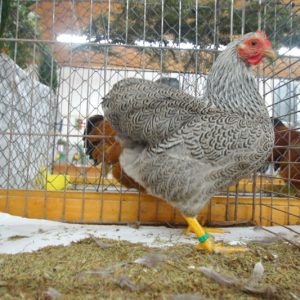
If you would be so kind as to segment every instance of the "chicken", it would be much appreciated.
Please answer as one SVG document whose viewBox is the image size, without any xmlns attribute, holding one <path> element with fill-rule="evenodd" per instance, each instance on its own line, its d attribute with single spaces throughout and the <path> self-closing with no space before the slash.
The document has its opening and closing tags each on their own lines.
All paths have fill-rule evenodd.
<svg viewBox="0 0 300 300">
<path fill-rule="evenodd" d="M 264 57 L 275 58 L 275 53 L 265 33 L 259 31 L 245 35 L 240 39 L 229 44 L 219 56 L 209 72 L 206 89 L 203 98 L 197 98 L 176 89 L 145 80 L 129 78 L 119 81 L 103 99 L 102 106 L 105 116 L 117 134 L 123 148 L 120 158 L 120 164 L 126 173 L 145 188 L 148 193 L 163 198 L 182 212 L 191 230 L 197 235 L 199 242 L 198 247 L 210 252 L 220 252 L 245 251 L 245 248 L 225 247 L 219 244 L 215 244 L 213 240 L 201 226 L 195 217 L 212 196 L 221 189 L 258 169 L 270 155 L 274 140 L 273 128 L 264 101 L 258 91 L 250 66 L 258 64 Z"/>
<path fill-rule="evenodd" d="M 83 140 L 87 155 L 93 160 L 96 165 L 102 163 L 102 159 L 106 165 L 112 165 L 112 173 L 115 179 L 124 186 L 128 188 L 134 188 L 142 192 L 145 192 L 144 188 L 137 183 L 122 170 L 119 161 L 119 157 L 121 153 L 121 146 L 115 139 L 116 132 L 112 129 L 108 121 L 104 119 L 103 115 L 94 115 L 88 119 L 86 128 L 84 132 L 84 136 Z M 180 88 L 179 81 L 175 78 L 167 77 L 163 77 L 155 81 L 155 82 L 169 86 L 179 89 Z M 105 139 L 105 132 L 107 137 Z"/>
<path fill-rule="evenodd" d="M 119 161 L 119 156 L 121 152 L 121 146 L 115 139 L 116 132 L 112 129 L 108 121 L 104 119 L 103 115 L 94 115 L 88 119 L 86 128 L 84 134 L 84 145 L 86 150 L 86 154 L 90 156 L 93 160 L 96 165 L 102 163 L 103 160 L 106 165 L 112 165 L 112 173 L 114 177 L 117 181 L 123 185 L 128 188 L 134 188 L 144 192 L 144 189 L 124 172 L 121 167 Z"/>
<path fill-rule="evenodd" d="M 272 119 L 274 127 L 275 137 L 275 145 L 273 149 L 272 154 L 268 160 L 271 162 L 273 159 L 275 171 L 279 169 L 279 173 L 282 178 L 289 184 L 293 185 L 296 189 L 300 190 L 300 150 L 299 146 L 300 140 L 300 132 L 290 129 L 281 122 L 278 118 Z"/>
</svg>

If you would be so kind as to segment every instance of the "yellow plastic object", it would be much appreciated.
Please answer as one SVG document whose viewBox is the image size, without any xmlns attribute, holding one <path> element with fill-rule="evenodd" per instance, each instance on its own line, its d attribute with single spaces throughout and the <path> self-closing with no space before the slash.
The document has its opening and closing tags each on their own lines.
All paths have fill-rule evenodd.
<svg viewBox="0 0 300 300">
<path fill-rule="evenodd" d="M 68 188 L 70 184 L 71 180 L 71 176 L 70 175 L 52 174 L 51 175 L 47 175 L 46 189 L 50 191 L 63 190 Z"/>
<path fill-rule="evenodd" d="M 55 191 L 67 189 L 70 185 L 71 181 L 71 177 L 70 175 L 62 174 L 48 174 L 48 169 L 46 168 L 41 168 L 35 180 L 35 187 L 40 188 L 46 189 L 50 191 Z"/>
<path fill-rule="evenodd" d="M 73 159 L 75 160 L 79 160 L 80 156 L 78 154 L 74 154 Z"/>
</svg>

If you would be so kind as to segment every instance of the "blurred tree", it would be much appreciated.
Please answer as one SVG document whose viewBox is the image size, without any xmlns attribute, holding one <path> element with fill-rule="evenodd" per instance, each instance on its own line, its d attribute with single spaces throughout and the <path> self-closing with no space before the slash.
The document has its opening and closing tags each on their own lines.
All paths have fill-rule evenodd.
<svg viewBox="0 0 300 300">
<path fill-rule="evenodd" d="M 145 7 L 144 1 L 129 1 L 127 6 L 127 1 L 123 0 L 123 5 L 111 10 L 109 29 L 108 26 L 108 18 L 107 13 L 102 13 L 92 19 L 91 25 L 83 31 L 91 41 L 96 43 L 102 40 L 109 38 L 112 43 L 119 43 L 134 44 L 137 40 L 156 41 L 167 43 L 166 37 L 173 37 L 174 42 L 184 42 L 197 43 L 201 47 L 206 47 L 215 43 L 226 44 L 230 41 L 230 20 L 231 0 L 203 0 L 199 1 L 191 0 L 165 0 L 164 2 L 155 0 L 147 0 Z M 300 21 L 293 12 L 292 2 L 289 6 L 278 1 L 268 1 L 261 2 L 245 0 L 245 15 L 244 32 L 256 31 L 258 27 L 258 13 L 261 12 L 263 21 L 262 27 L 272 39 L 276 37 L 278 46 L 282 46 L 287 39 L 283 38 L 294 32 L 290 24 L 293 20 L 293 28 L 298 28 Z M 233 24 L 233 34 L 236 35 L 240 34 L 243 23 L 242 18 L 242 8 L 241 1 L 235 1 Z M 294 33 L 293 39 L 289 39 L 288 46 L 294 46 L 299 45 L 300 37 Z M 277 29 L 276 33 L 270 34 L 274 32 L 275 24 Z M 219 32 L 214 32 L 216 28 Z"/>
<path fill-rule="evenodd" d="M 40 42 L 36 43 L 23 41 L 13 41 L 5 40 L 0 42 L 0 52 L 4 52 L 13 59 L 21 68 L 25 68 L 34 63 L 38 64 L 38 75 L 41 82 L 53 88 L 54 92 L 57 87 L 56 63 L 53 59 L 49 48 L 41 43 Z M 31 11 L 32 1 L 18 3 L 18 1 L 2 0 L 1 22 L 0 27 L 0 37 L 5 39 L 38 39 L 40 36 L 40 30 L 38 24 L 38 15 Z"/>
<path fill-rule="evenodd" d="M 139 41 L 154 42 L 162 47 L 183 42 L 191 44 L 190 50 L 178 52 L 175 48 L 170 47 L 161 49 L 154 47 L 147 47 L 137 48 L 138 51 L 144 51 L 151 59 L 160 63 L 161 55 L 165 56 L 162 62 L 162 71 L 167 70 L 170 65 L 170 59 L 178 63 L 179 57 L 186 71 L 196 66 L 196 58 L 200 53 L 199 49 L 218 49 L 220 45 L 225 45 L 230 42 L 231 6 L 232 0 L 168 0 L 160 1 L 156 0 L 138 1 L 124 1 L 117 1 L 117 5 L 111 7 L 109 18 L 106 10 L 94 16 L 89 27 L 83 30 L 83 34 L 87 35 L 88 39 L 92 44 L 80 46 L 75 50 L 80 50 L 88 48 L 95 51 L 105 51 L 110 55 L 119 55 L 113 53 L 111 48 L 106 48 L 99 42 L 105 40 L 112 45 L 121 44 L 134 45 Z M 259 12 L 261 16 L 261 28 L 266 31 L 274 47 L 278 48 L 285 45 L 289 47 L 299 46 L 300 36 L 296 34 L 295 28 L 299 28 L 300 18 L 295 18 L 293 7 L 278 1 L 255 1 L 245 0 L 245 18 L 243 22 L 243 14 L 242 1 L 236 0 L 233 11 L 233 37 L 240 35 L 243 27 L 245 33 L 258 30 Z M 202 54 L 201 62 L 204 68 L 209 69 L 215 55 L 206 55 Z"/>
<path fill-rule="evenodd" d="M 57 64 L 52 55 L 48 47 L 44 45 L 40 44 L 39 45 L 39 58 L 38 71 L 39 81 L 44 84 L 52 88 L 54 92 L 55 92 L 58 86 L 57 71 Z"/>
<path fill-rule="evenodd" d="M 23 4 L 19 4 L 19 5 L 15 2 L 8 0 L 3 0 L 2 3 L 1 21 L 0 34 L 1 38 L 16 38 L 20 37 L 26 39 L 31 39 L 39 35 L 37 24 L 37 16 L 28 9 L 28 5 Z M 1 41 L 0 46 L 1 52 L 4 52 L 10 56 L 11 58 L 16 59 L 16 63 L 23 68 L 27 67 L 33 58 L 33 44 L 31 43 L 10 41 Z M 17 20 L 17 11 L 18 13 L 18 23 Z"/>
</svg>

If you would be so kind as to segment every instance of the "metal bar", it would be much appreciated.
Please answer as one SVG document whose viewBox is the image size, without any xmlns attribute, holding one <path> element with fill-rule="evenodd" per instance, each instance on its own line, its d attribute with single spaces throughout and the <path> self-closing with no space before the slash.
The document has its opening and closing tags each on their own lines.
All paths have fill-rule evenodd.
<svg viewBox="0 0 300 300">
<path fill-rule="evenodd" d="M 279 116 L 282 118 L 290 115 L 290 113 L 288 113 L 286 114 Z M 300 110 L 296 110 L 298 111 L 294 111 L 293 114 L 295 114 L 300 113 Z"/>
<path fill-rule="evenodd" d="M 147 13 L 147 0 L 144 0 L 143 20 L 143 46 L 144 46 L 142 50 L 142 70 L 145 70 L 146 64 L 145 54 L 146 46 L 145 48 L 146 36 L 146 31 Z M 144 80 L 145 78 L 145 72 L 142 72 L 142 76 Z"/>
<path fill-rule="evenodd" d="M 258 28 L 260 31 L 262 27 L 262 23 L 261 19 L 262 21 L 261 12 L 262 4 L 262 0 L 259 0 L 259 4 L 258 19 Z"/>
<path fill-rule="evenodd" d="M 245 32 L 245 17 L 246 5 L 245 0 L 240 1 L 242 2 L 242 22 L 241 31 L 241 35 L 243 36 Z"/>
<path fill-rule="evenodd" d="M 300 221 L 300 216 L 298 215 L 296 215 L 288 211 L 285 211 L 275 207 L 271 205 L 266 204 L 262 204 L 262 206 L 270 208 L 271 210 L 275 210 L 286 214 L 289 216 L 293 216 L 294 217 L 299 218 Z M 268 219 L 269 221 L 271 220 L 269 219 Z"/>
<path fill-rule="evenodd" d="M 71 121 L 72 97 L 72 93 L 73 91 L 71 87 L 75 85 L 71 83 L 72 78 L 70 75 L 69 80 L 69 86 L 67 100 L 67 113 L 66 120 L 67 118 L 66 138 L 67 141 L 65 149 L 65 153 L 66 167 L 68 164 L 69 160 L 70 148 L 69 150 L 70 136 Z M 66 188 L 64 188 L 64 197 L 62 214 L 61 218 L 63 222 L 65 220 L 66 206 Z M 73 49 L 70 49 L 70 63 L 72 66 L 73 54 Z M 72 6 L 73 16 L 75 16 L 75 8 L 74 10 L 75 5 L 74 0 L 72 0 Z M 67 172 L 67 170 L 64 171 Z"/>
<path fill-rule="evenodd" d="M 99 136 L 97 135 L 93 135 L 75 134 L 71 134 L 55 133 L 33 133 L 33 132 L 29 135 L 34 136 L 41 136 L 39 137 L 48 136 L 46 137 L 50 136 L 69 137 L 90 137 L 94 138 Z M 10 135 L 23 136 L 27 136 L 30 134 L 26 133 L 13 131 L 0 131 L 0 134 L 3 135 Z M 105 138 L 110 138 L 114 136 L 104 134 L 102 137 Z"/>
<path fill-rule="evenodd" d="M 129 0 L 127 0 L 126 3 L 126 10 L 125 27 L 125 44 L 128 44 L 128 38 L 129 22 Z M 125 48 L 125 68 L 125 78 L 127 78 L 128 70 L 128 48 Z"/>
<path fill-rule="evenodd" d="M 233 15 L 234 9 L 234 0 L 231 0 L 230 18 L 230 41 L 234 40 L 233 39 L 233 27 L 234 13 Z"/>
<path fill-rule="evenodd" d="M 2 14 L 3 0 L 0 0 L 0 27 L 2 23 Z"/>
<path fill-rule="evenodd" d="M 281 88 L 295 81 L 293 80 L 295 79 L 293 79 L 285 81 L 282 85 L 278 85 L 275 87 L 274 88 L 274 89 L 269 91 L 265 93 L 264 92 L 264 96 L 265 96 L 271 93 L 275 93 L 273 92 L 276 91 L 276 90 Z"/>
<path fill-rule="evenodd" d="M 268 79 L 263 80 L 264 82 L 272 78 L 275 78 L 275 76 L 286 70 L 291 68 L 291 67 L 299 62 L 299 60 L 298 60 L 296 61 L 295 61 L 283 68 L 278 71 L 277 72 L 272 74 L 273 75 L 267 78 Z M 296 77 L 295 80 L 299 80 L 299 77 Z"/>
<path fill-rule="evenodd" d="M 17 5 L 16 22 L 16 32 L 15 37 L 18 41 L 19 31 L 19 11 L 20 5 L 19 0 L 17 0 Z M 19 44 L 15 43 L 14 48 L 14 60 L 16 64 L 17 62 L 17 55 L 18 45 Z"/>
<path fill-rule="evenodd" d="M 292 226 L 281 225 L 283 224 L 277 223 L 275 220 L 274 223 L 276 225 L 278 225 L 288 230 L 293 232 L 298 235 L 300 235 L 300 232 L 297 231 L 292 228 L 290 227 Z M 263 228 L 265 231 L 265 227 L 261 226 L 256 226 L 259 228 Z M 277 234 L 277 233 L 272 232 L 272 233 Z M 267 220 L 266 218 L 265 220 Z M 270 230 L 269 232 L 271 232 Z"/>
<path fill-rule="evenodd" d="M 263 230 L 264 230 L 272 234 L 285 241 L 291 244 L 300 249 L 300 245 L 297 243 L 288 239 L 277 233 L 270 231 L 272 230 L 267 229 L 264 227 L 258 227 L 261 228 Z M 289 229 L 291 230 L 290 227 Z M 278 225 L 280 225 L 279 223 Z"/>
<path fill-rule="evenodd" d="M 198 37 L 199 24 L 198 23 L 198 9 L 199 9 L 198 5 L 199 5 L 197 0 L 195 0 L 195 33 L 196 31 L 195 38 L 195 44 L 197 48 L 199 42 Z M 196 50 L 196 48 L 193 55 L 195 55 L 195 76 L 197 82 L 197 75 L 199 66 L 198 57 Z M 194 95 L 197 96 L 198 92 L 198 86 L 196 83 L 194 86 Z M 214 50 L 215 52 L 215 49 Z"/>
<path fill-rule="evenodd" d="M 111 21 L 110 23 L 111 17 L 111 0 L 108 0 L 108 17 L 107 32 L 107 37 L 106 37 L 108 41 L 109 44 L 110 36 L 110 25 Z"/>
<path fill-rule="evenodd" d="M 164 62 L 163 55 L 164 51 L 163 49 L 167 46 L 163 43 L 164 37 L 164 11 L 165 1 L 163 0 L 161 0 L 161 21 L 160 19 L 161 24 L 160 43 L 161 46 L 162 44 L 162 48 L 161 48 L 159 53 L 160 53 L 160 75 L 161 77 L 164 71 Z"/>
<path fill-rule="evenodd" d="M 32 39 L 18 38 L 0 38 L 0 41 L 15 42 L 42 43 L 49 44 L 53 43 L 54 44 L 63 44 L 70 45 L 77 44 L 79 43 L 71 42 L 59 42 L 55 40 Z M 118 46 L 126 48 L 130 48 L 141 49 L 146 48 L 151 49 L 166 50 L 170 50 L 174 49 L 174 47 L 161 45 L 152 45 L 154 46 L 131 44 L 119 44 Z M 216 52 L 220 52 L 212 49 L 206 49 L 198 47 L 194 49 L 200 52 L 209 52 L 207 53 Z M 109 48 L 117 46 L 115 45 L 117 44 L 107 43 L 104 42 L 100 44 L 102 48 Z M 89 46 L 93 46 L 96 44 L 91 42 L 86 42 L 88 43 L 84 43 L 84 45 Z M 186 52 L 186 48 L 176 47 L 176 50 L 185 50 Z"/>
<path fill-rule="evenodd" d="M 235 186 L 235 193 L 234 208 L 234 220 L 237 221 L 238 215 L 238 198 L 239 192 L 238 187 L 239 183 L 237 182 Z"/>
<path fill-rule="evenodd" d="M 225 217 L 226 221 L 229 221 L 230 219 L 230 207 L 229 192 L 229 188 L 227 188 L 226 195 L 226 206 Z"/>
<path fill-rule="evenodd" d="M 215 0 L 214 15 L 214 34 L 213 38 L 214 50 L 218 50 L 219 46 L 219 27 L 220 9 L 220 0 Z M 215 58 L 214 59 L 215 61 Z"/>
<path fill-rule="evenodd" d="M 284 193 L 276 192 L 277 191 L 272 191 L 272 193 L 276 195 L 278 197 L 285 197 L 288 196 Z M 270 190 L 267 190 L 261 189 L 261 191 L 266 193 L 270 193 Z M 298 199 L 300 198 L 292 195 L 291 194 L 290 198 L 297 199 Z"/>
<path fill-rule="evenodd" d="M 86 115 L 89 116 L 89 112 L 90 104 L 89 99 L 91 87 L 90 85 L 91 85 L 90 81 L 91 80 L 87 80 L 87 84 L 86 109 Z M 81 217 L 81 221 L 84 221 L 84 217 L 86 205 L 86 199 L 85 195 L 86 191 L 86 185 L 83 186 L 82 204 Z M 93 12 L 93 0 L 90 0 L 89 19 L 89 33 L 91 37 L 92 32 Z M 87 177 L 87 172 L 85 168 L 82 168 L 83 172 L 84 172 L 83 176 L 86 177 Z M 90 74 L 91 70 L 92 69 L 88 68 L 88 79 L 90 79 L 91 75 Z M 90 56 L 89 58 L 89 66 L 90 64 Z"/>
<path fill-rule="evenodd" d="M 256 185 L 257 175 L 258 174 L 254 173 L 252 178 L 253 184 L 253 191 L 252 189 L 253 196 L 252 194 L 253 199 L 252 206 L 253 204 L 252 209 L 252 221 L 253 223 L 255 219 L 256 207 L 256 191 L 257 187 Z"/>
</svg>

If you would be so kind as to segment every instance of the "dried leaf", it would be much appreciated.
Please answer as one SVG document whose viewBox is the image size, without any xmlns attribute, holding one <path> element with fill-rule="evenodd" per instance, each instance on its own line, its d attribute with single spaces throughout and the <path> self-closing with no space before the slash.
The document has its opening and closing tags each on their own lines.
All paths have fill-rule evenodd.
<svg viewBox="0 0 300 300">
<path fill-rule="evenodd" d="M 248 280 L 242 285 L 242 290 L 248 293 L 264 296 L 268 297 L 269 298 L 276 298 L 276 288 L 270 285 L 264 285 L 260 284 L 263 278 L 264 272 L 264 268 L 261 262 L 257 262 L 259 263 L 256 263 L 252 272 L 252 274 Z"/>
<path fill-rule="evenodd" d="M 171 300 L 200 300 L 207 299 L 207 297 L 205 297 L 199 294 L 179 294 L 177 295 L 172 295 L 170 299 Z"/>
<path fill-rule="evenodd" d="M 159 264 L 167 259 L 167 256 L 165 255 L 160 254 L 150 253 L 135 260 L 134 263 L 150 267 L 150 268 L 154 268 L 158 266 Z"/>
<path fill-rule="evenodd" d="M 104 242 L 100 240 L 94 239 L 95 243 L 102 249 L 106 249 L 111 248 L 111 245 L 107 243 L 104 243 Z"/>
<path fill-rule="evenodd" d="M 290 294 L 292 297 L 292 298 L 296 300 L 300 300 L 300 297 L 298 296 L 294 293 L 290 292 Z"/>
<path fill-rule="evenodd" d="M 9 282 L 5 281 L 0 280 L 0 287 L 3 287 L 8 285 L 8 283 Z"/>
<path fill-rule="evenodd" d="M 95 243 L 102 249 L 112 248 L 111 247 L 111 245 L 102 241 L 98 239 L 94 236 L 92 234 L 88 235 L 91 237 L 89 238 L 92 238 Z"/>
<path fill-rule="evenodd" d="M 264 285 L 257 287 L 259 286 L 252 286 L 244 285 L 242 288 L 242 290 L 248 293 L 249 293 L 257 295 L 264 296 L 270 299 L 277 299 L 276 291 L 277 293 L 277 291 L 275 287 L 270 285 Z"/>
<path fill-rule="evenodd" d="M 89 271 L 84 273 L 87 274 L 103 276 L 109 276 L 115 273 L 116 269 L 121 268 L 129 263 L 125 262 L 120 262 L 105 269 L 100 271 Z"/>
<path fill-rule="evenodd" d="M 142 288 L 132 282 L 128 277 L 124 275 L 120 275 L 120 276 L 115 279 L 114 278 L 114 283 L 118 285 L 119 287 L 129 289 L 131 291 L 140 291 Z"/>
<path fill-rule="evenodd" d="M 44 297 L 45 295 L 44 299 L 47 300 L 54 300 L 58 299 L 62 297 L 62 294 L 57 290 L 53 288 L 49 287 L 47 291 L 45 292 Z"/>
<path fill-rule="evenodd" d="M 212 279 L 218 283 L 223 285 L 226 286 L 234 286 L 238 284 L 239 281 L 240 280 L 232 276 L 226 276 L 219 273 L 213 269 L 211 268 L 204 267 L 200 267 L 200 271 L 206 276 L 211 279 Z"/>
<path fill-rule="evenodd" d="M 262 296 L 265 296 L 269 298 L 276 299 L 276 288 L 272 286 L 268 285 L 264 285 L 258 284 L 262 279 L 264 272 L 264 267 L 260 262 L 255 264 L 252 274 L 248 280 L 243 280 L 236 278 L 232 276 L 227 276 L 223 275 L 211 268 L 201 267 L 200 270 L 204 275 L 220 284 L 228 287 L 232 286 L 236 287 L 245 292 Z"/>
</svg>

